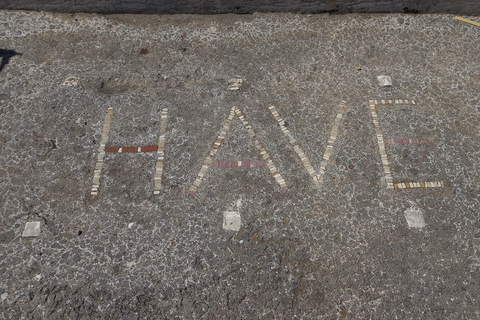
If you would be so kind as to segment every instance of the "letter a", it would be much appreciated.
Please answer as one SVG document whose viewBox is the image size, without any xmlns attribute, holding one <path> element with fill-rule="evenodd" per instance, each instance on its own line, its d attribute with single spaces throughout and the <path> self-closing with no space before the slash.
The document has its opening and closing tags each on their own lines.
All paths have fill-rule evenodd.
<svg viewBox="0 0 480 320">
<path fill-rule="evenodd" d="M 222 130 L 213 144 L 211 151 L 204 161 L 195 181 L 193 183 L 188 192 L 191 195 L 195 195 L 199 188 L 205 175 L 210 167 L 249 167 L 262 166 L 265 164 L 283 191 L 289 190 L 286 183 L 263 146 L 256 137 L 255 133 L 243 114 L 238 107 L 233 106 L 228 117 L 224 123 Z M 254 161 L 250 162 L 242 161 L 234 161 L 214 162 L 213 160 L 230 127 L 231 123 L 235 116 L 237 116 L 246 129 L 251 139 L 253 140 L 256 147 L 259 151 L 264 161 Z"/>
</svg>

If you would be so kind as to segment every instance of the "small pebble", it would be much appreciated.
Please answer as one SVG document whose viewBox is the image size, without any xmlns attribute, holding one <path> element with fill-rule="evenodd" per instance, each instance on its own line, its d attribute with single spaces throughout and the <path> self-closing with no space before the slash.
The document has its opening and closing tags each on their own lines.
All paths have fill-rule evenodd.
<svg viewBox="0 0 480 320">
<path fill-rule="evenodd" d="M 2 293 L 0 296 L 1 302 L 5 301 L 7 299 L 8 295 L 8 293 L 6 292 Z"/>
</svg>

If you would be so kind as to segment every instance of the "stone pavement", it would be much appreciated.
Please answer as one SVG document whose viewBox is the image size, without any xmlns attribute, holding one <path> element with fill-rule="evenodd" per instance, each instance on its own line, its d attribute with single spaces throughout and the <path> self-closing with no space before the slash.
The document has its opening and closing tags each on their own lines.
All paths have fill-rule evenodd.
<svg viewBox="0 0 480 320">
<path fill-rule="evenodd" d="M 2 11 L 0 15 L 0 54 L 3 58 L 0 80 L 0 319 L 480 319 L 480 68 L 480 28 L 454 20 L 452 15 L 313 15 L 271 14 L 205 16 L 75 15 Z M 391 76 L 392 86 L 380 87 L 376 77 L 382 75 Z"/>
</svg>

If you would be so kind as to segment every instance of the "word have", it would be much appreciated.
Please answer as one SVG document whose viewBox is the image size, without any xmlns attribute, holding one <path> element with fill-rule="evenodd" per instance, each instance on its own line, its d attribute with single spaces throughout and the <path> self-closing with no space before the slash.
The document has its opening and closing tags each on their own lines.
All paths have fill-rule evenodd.
<svg viewBox="0 0 480 320">
<path fill-rule="evenodd" d="M 235 105 L 231 110 L 209 152 L 188 192 L 189 195 L 195 195 L 200 187 L 204 177 L 210 168 L 243 168 L 266 167 L 283 192 L 288 190 L 287 184 L 268 153 L 258 139 L 252 127 L 248 122 L 240 109 Z M 156 167 L 154 177 L 154 187 L 153 194 L 161 194 L 164 160 L 164 155 L 166 140 L 168 112 L 167 108 L 162 109 L 160 127 L 160 134 L 157 145 L 133 147 L 107 147 L 113 115 L 113 108 L 108 108 L 106 112 L 102 134 L 92 183 L 91 196 L 98 196 L 100 183 L 104 160 L 106 153 L 130 153 L 153 152 L 157 153 Z M 399 183 L 394 183 L 390 170 L 390 166 L 385 148 L 385 144 L 422 144 L 431 143 L 430 139 L 390 139 L 384 138 L 378 118 L 376 109 L 377 105 L 415 104 L 414 100 L 370 100 L 369 104 L 383 168 L 383 174 L 387 189 L 422 188 L 444 187 L 443 181 L 426 181 Z M 295 138 L 274 106 L 270 106 L 269 110 L 275 119 L 311 178 L 315 187 L 321 190 L 327 167 L 335 146 L 345 107 L 345 101 L 338 106 L 337 114 L 331 128 L 329 137 L 318 172 L 314 168 Z M 259 161 L 214 161 L 215 156 L 227 134 L 235 117 L 237 117 L 245 128 L 263 160 Z"/>
</svg>

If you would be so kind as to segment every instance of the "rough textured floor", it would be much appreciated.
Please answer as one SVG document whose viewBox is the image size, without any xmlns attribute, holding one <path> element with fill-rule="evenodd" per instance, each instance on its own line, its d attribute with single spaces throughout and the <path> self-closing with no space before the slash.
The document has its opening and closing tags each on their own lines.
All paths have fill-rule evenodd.
<svg viewBox="0 0 480 320">
<path fill-rule="evenodd" d="M 271 14 L 204 16 L 113 16 L 7 12 L 0 12 L 0 53 L 3 61 L 0 73 L 0 313 L 2 319 L 480 319 L 480 81 L 480 28 L 454 20 L 451 15 L 313 15 Z M 240 231 L 224 229 L 225 211 L 241 216 Z M 38 237 L 22 237 L 26 222 L 40 221 L 41 231 Z M 153 152 L 105 152 L 105 148 L 155 146 Z M 168 109 L 164 154 L 160 144 L 163 109 Z M 392 87 L 379 87 L 378 75 L 392 76 Z M 230 79 L 243 79 L 239 90 L 229 90 Z M 103 126 L 108 107 L 113 108 L 110 126 Z M 94 175 L 100 176 L 96 195 L 91 194 Z M 389 176 L 404 189 L 388 189 Z M 155 180 L 161 182 L 161 194 L 154 194 Z M 195 194 L 187 194 L 201 175 Z M 313 178 L 323 176 L 320 187 Z"/>
</svg>

